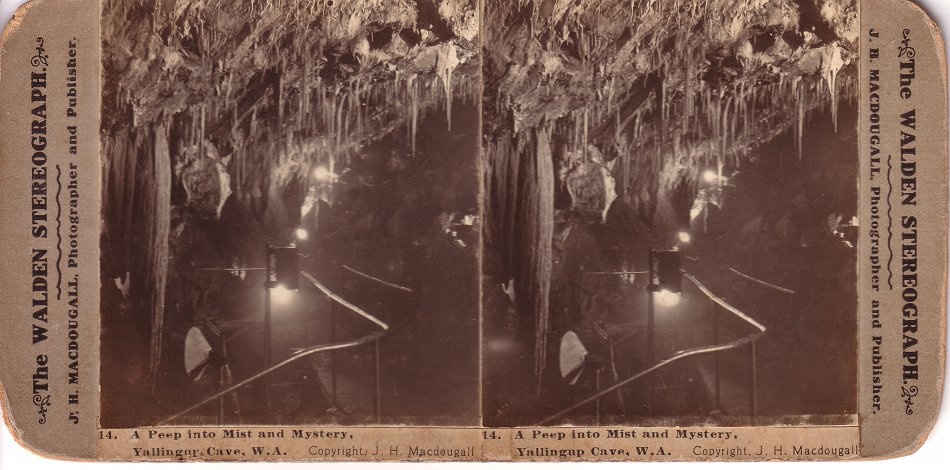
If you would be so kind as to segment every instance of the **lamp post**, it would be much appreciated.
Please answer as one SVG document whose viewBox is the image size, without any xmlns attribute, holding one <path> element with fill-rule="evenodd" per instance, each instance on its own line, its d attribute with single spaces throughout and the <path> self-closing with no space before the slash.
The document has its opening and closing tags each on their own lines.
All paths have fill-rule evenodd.
<svg viewBox="0 0 950 470">
<path fill-rule="evenodd" d="M 648 362 L 652 365 L 655 361 L 655 304 L 657 296 L 661 296 L 663 303 L 668 306 L 675 306 L 679 301 L 679 297 L 682 291 L 681 284 L 681 266 L 680 253 L 678 249 L 668 250 L 659 250 L 651 249 L 649 253 L 649 276 L 647 289 L 648 293 L 647 328 L 647 354 Z"/>
<path fill-rule="evenodd" d="M 299 270 L 299 260 L 296 245 L 292 244 L 287 246 L 277 246 L 267 245 L 266 250 L 266 257 L 267 275 L 264 285 L 264 364 L 269 367 L 272 363 L 272 301 L 276 299 L 272 295 L 274 290 L 280 290 L 281 298 L 286 298 L 289 292 L 297 290 L 299 286 L 298 274 Z M 270 410 L 270 376 L 263 378 L 265 405 L 267 410 Z"/>
<path fill-rule="evenodd" d="M 679 298 L 681 291 L 681 272 L 680 253 L 678 249 L 666 250 L 660 250 L 650 249 L 648 262 L 649 268 L 649 276 L 647 288 L 648 295 L 647 326 L 647 354 L 648 366 L 653 366 L 655 362 L 655 305 L 658 295 L 665 306 L 672 307 L 679 303 Z M 651 396 L 654 389 L 653 377 L 648 380 L 648 390 Z"/>
<path fill-rule="evenodd" d="M 648 295 L 647 324 L 647 361 L 648 365 L 653 365 L 655 358 L 655 340 L 654 336 L 655 324 L 655 301 L 654 296 L 659 290 L 659 284 L 656 265 L 657 263 L 657 251 L 652 248 L 649 252 L 648 266 L 649 272 L 647 291 Z"/>
<path fill-rule="evenodd" d="M 264 364 L 267 368 L 271 363 L 271 298 L 270 293 L 271 289 L 270 285 L 270 272 L 268 272 L 268 281 L 265 282 L 264 309 Z M 262 381 L 264 390 L 264 398 L 265 408 L 269 413 L 270 407 L 270 380 L 269 376 L 265 376 Z"/>
</svg>

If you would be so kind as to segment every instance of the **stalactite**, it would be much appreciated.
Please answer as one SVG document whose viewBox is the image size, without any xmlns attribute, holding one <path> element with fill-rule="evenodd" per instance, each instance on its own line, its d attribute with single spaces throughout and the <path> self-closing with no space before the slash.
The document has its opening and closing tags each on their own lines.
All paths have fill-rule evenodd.
<svg viewBox="0 0 950 470">
<path fill-rule="evenodd" d="M 549 295 L 553 261 L 552 244 L 554 228 L 554 193 L 555 187 L 553 161 L 551 149 L 551 129 L 538 130 L 535 137 L 534 178 L 538 185 L 536 195 L 536 211 L 537 228 L 530 234 L 532 246 L 536 251 L 530 277 L 533 283 L 531 290 L 535 311 L 535 372 L 539 382 L 546 362 L 547 338 L 549 319 Z"/>
<path fill-rule="evenodd" d="M 727 139 L 728 143 L 735 147 L 736 141 L 736 126 L 738 114 L 738 98 L 734 95 L 728 102 L 730 106 L 726 107 L 729 111 L 729 122 L 728 137 Z"/>
<path fill-rule="evenodd" d="M 198 145 L 198 158 L 204 158 L 205 154 L 204 144 L 206 140 L 206 133 L 205 129 L 206 121 L 206 108 L 207 104 L 202 104 L 200 107 L 200 129 L 199 133 L 197 137 Z"/>
<path fill-rule="evenodd" d="M 414 74 L 406 78 L 407 95 L 408 95 L 409 130 L 411 145 L 411 154 L 414 159 L 416 153 L 416 139 L 418 127 L 419 93 L 420 93 L 417 74 Z"/>
<path fill-rule="evenodd" d="M 685 71 L 684 109 L 682 116 L 682 127 L 687 130 L 690 126 L 690 118 L 692 111 L 692 97 L 693 93 L 692 74 L 692 58 L 690 54 L 687 54 L 687 61 Z"/>
<path fill-rule="evenodd" d="M 457 54 L 457 49 L 454 43 L 448 43 L 440 46 L 436 65 L 438 74 L 442 81 L 444 89 L 445 97 L 446 118 L 448 126 L 448 130 L 451 131 L 452 123 L 451 115 L 452 111 L 453 87 L 453 75 L 454 71 L 461 63 Z"/>
<path fill-rule="evenodd" d="M 297 125 L 298 129 L 303 130 L 305 129 L 305 117 L 306 113 L 309 108 L 309 97 L 311 66 L 310 51 L 305 49 L 305 54 L 302 78 L 302 83 L 298 95 L 298 102 Z"/>
<path fill-rule="evenodd" d="M 582 151 L 584 156 L 583 161 L 586 162 L 590 161 L 590 155 L 588 154 L 589 136 L 589 116 L 588 109 L 585 107 L 583 115 L 583 134 Z"/>
<path fill-rule="evenodd" d="M 841 54 L 841 49 L 836 42 L 827 47 L 822 55 L 822 63 L 821 67 L 824 80 L 828 89 L 832 119 L 835 132 L 837 134 L 838 126 L 838 92 L 837 77 L 840 70 L 844 67 L 845 63 Z"/>
<path fill-rule="evenodd" d="M 341 135 L 341 146 L 343 142 L 349 141 L 350 133 L 349 125 L 351 120 L 350 117 L 353 116 L 352 109 L 352 91 L 344 92 L 342 109 L 341 114 L 341 122 L 342 126 Z"/>
<path fill-rule="evenodd" d="M 335 97 L 334 102 L 335 106 L 333 118 L 333 143 L 331 156 L 332 156 L 330 172 L 336 171 L 333 167 L 339 151 L 343 145 L 343 135 L 344 127 L 342 123 L 344 116 L 343 114 L 345 106 L 345 97 L 339 85 L 335 89 Z"/>
<path fill-rule="evenodd" d="M 803 156 L 803 148 L 802 144 L 804 127 L 805 111 L 805 106 L 806 102 L 804 85 L 802 81 L 798 81 L 795 85 L 796 107 L 795 136 L 796 134 L 796 148 L 799 160 L 801 160 Z"/>
<path fill-rule="evenodd" d="M 365 105 L 364 107 L 364 100 L 369 99 L 364 92 L 363 84 L 361 77 L 357 76 L 355 90 L 355 106 L 356 112 L 354 113 L 355 117 L 356 135 L 357 139 L 364 135 L 364 129 L 363 122 Z"/>
</svg>

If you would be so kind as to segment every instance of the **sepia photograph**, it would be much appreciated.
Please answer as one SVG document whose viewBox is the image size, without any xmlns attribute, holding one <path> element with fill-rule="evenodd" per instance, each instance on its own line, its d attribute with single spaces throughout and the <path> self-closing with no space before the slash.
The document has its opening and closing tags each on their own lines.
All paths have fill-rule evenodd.
<svg viewBox="0 0 950 470">
<path fill-rule="evenodd" d="M 945 409 L 949 213 L 947 48 L 926 0 L 12 0 L 0 0 L 0 166 L 1 290 L 0 327 L 0 443 L 49 459 L 107 462 L 323 462 L 508 463 L 861 461 L 904 458 L 938 442 Z"/>
<path fill-rule="evenodd" d="M 164 425 L 479 425 L 478 271 L 479 227 L 479 30 L 476 0 L 258 0 L 244 1 L 106 0 L 103 4 L 102 39 L 101 426 L 107 428 Z"/>
<path fill-rule="evenodd" d="M 857 425 L 856 345 L 858 194 L 857 94 L 858 14 L 854 0 L 603 0 L 486 0 L 482 51 L 485 190 L 483 318 L 483 421 L 486 426 L 587 425 Z"/>
</svg>

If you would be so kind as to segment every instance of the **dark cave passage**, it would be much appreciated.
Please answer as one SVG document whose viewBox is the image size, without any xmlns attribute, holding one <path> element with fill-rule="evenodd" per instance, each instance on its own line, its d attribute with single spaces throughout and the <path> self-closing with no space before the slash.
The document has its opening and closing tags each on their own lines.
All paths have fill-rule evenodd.
<svg viewBox="0 0 950 470">
<path fill-rule="evenodd" d="M 183 5 L 163 1 L 107 2 L 104 9 L 103 154 L 103 405 L 101 421 L 105 427 L 130 427 L 156 423 L 309 347 L 351 341 L 377 332 L 381 326 L 359 316 L 362 310 L 389 327 L 378 342 L 305 357 L 170 422 L 174 424 L 355 424 L 472 425 L 478 422 L 478 125 L 475 2 L 456 0 L 437 6 L 427 1 L 368 5 L 364 2 L 303 2 Z M 294 251 L 295 264 L 334 295 L 325 294 L 301 275 L 297 291 L 267 280 L 269 273 L 282 270 L 268 256 L 268 245 Z M 270 322 L 265 314 L 265 282 L 270 296 Z"/>
<path fill-rule="evenodd" d="M 594 360 L 602 362 L 602 385 L 638 372 L 650 364 L 646 357 L 648 250 L 679 246 L 685 271 L 695 276 L 720 297 L 764 324 L 769 332 L 757 345 L 759 422 L 782 422 L 792 415 L 845 423 L 856 409 L 853 367 L 855 341 L 855 233 L 850 221 L 857 211 L 856 191 L 857 165 L 854 146 L 856 114 L 852 105 L 843 105 L 837 134 L 827 112 L 814 116 L 800 160 L 794 147 L 794 136 L 789 131 L 757 149 L 745 164 L 724 170 L 724 183 L 699 211 L 690 201 L 677 210 L 683 232 L 690 234 L 688 244 L 677 239 L 678 231 L 657 231 L 638 219 L 620 194 L 605 218 L 586 216 L 562 203 L 556 210 L 546 367 L 539 398 L 530 364 L 532 334 L 506 292 L 508 280 L 496 278 L 486 295 L 485 348 L 486 419 L 493 425 L 525 424 L 537 421 L 596 391 L 593 373 L 568 386 L 557 371 L 561 337 L 570 330 L 578 335 Z M 719 353 L 720 404 L 716 406 L 713 357 L 685 361 L 655 377 L 667 393 L 646 392 L 646 383 L 632 385 L 602 400 L 602 423 L 702 423 L 711 420 L 725 425 L 749 422 L 749 358 L 747 349 Z M 679 305 L 656 308 L 656 355 L 659 359 L 688 348 L 715 344 L 714 323 L 718 322 L 718 339 L 735 338 L 750 334 L 749 326 L 716 309 L 702 293 L 686 284 Z M 571 423 L 595 425 L 593 404 L 570 415 Z M 794 292 L 790 294 L 747 279 L 744 274 Z M 694 200 L 709 197 L 701 187 L 691 191 Z"/>
<path fill-rule="evenodd" d="M 855 343 L 856 132 L 855 87 L 856 8 L 851 1 L 782 0 L 763 6 L 744 1 L 710 0 L 706 9 L 694 3 L 634 2 L 520 3 L 486 2 L 486 15 L 499 20 L 486 24 L 483 69 L 483 143 L 486 161 L 484 252 L 484 414 L 487 425 L 530 425 L 683 350 L 740 340 L 756 344 L 755 368 L 750 345 L 680 361 L 598 400 L 548 423 L 672 423 L 682 425 L 709 421 L 748 424 L 751 415 L 767 423 L 824 420 L 849 423 L 856 408 L 852 350 Z M 684 280 L 682 294 L 662 288 L 650 259 L 651 250 L 673 251 L 679 267 L 709 288 L 708 295 Z M 767 332 L 733 314 L 730 308 L 760 323 Z M 657 302 L 650 328 L 649 298 Z M 757 392 L 750 390 L 755 369 Z M 810 366 L 822 358 L 822 370 Z"/>
</svg>

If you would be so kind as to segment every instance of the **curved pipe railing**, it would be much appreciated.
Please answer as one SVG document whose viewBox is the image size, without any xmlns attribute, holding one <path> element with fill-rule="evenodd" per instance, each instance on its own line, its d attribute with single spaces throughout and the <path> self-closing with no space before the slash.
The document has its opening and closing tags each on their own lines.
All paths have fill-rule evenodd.
<svg viewBox="0 0 950 470">
<path fill-rule="evenodd" d="M 300 350 L 283 360 L 223 390 L 218 392 L 191 406 L 159 422 L 158 425 L 163 425 L 174 419 L 200 408 L 225 395 L 264 377 L 289 364 L 317 353 L 351 348 L 375 342 L 384 335 L 385 331 L 373 333 L 353 340 L 342 342 L 311 346 Z"/>
<path fill-rule="evenodd" d="M 683 276 L 689 280 L 712 301 L 720 306 L 727 311 L 731 313 L 757 329 L 760 333 L 764 333 L 766 331 L 766 327 L 757 321 L 742 312 L 719 297 L 714 294 L 694 277 L 691 274 L 683 272 Z"/>
<path fill-rule="evenodd" d="M 536 426 L 545 425 L 563 417 L 579 408 L 596 401 L 611 393 L 616 391 L 669 365 L 689 357 L 702 355 L 735 349 L 747 345 L 751 345 L 752 349 L 753 389 L 752 408 L 753 420 L 755 412 L 755 351 L 755 341 L 765 334 L 766 327 L 714 294 L 694 277 L 686 272 L 682 275 L 689 280 L 713 302 L 755 328 L 756 332 L 732 341 L 715 345 L 699 347 L 680 351 L 648 368 L 595 393 L 555 414 L 549 416 L 538 422 Z"/>
<path fill-rule="evenodd" d="M 379 283 L 388 287 L 406 292 L 411 293 L 414 291 L 412 289 L 386 281 L 362 272 L 355 269 L 349 266 L 345 265 L 339 265 L 344 269 L 356 275 L 375 282 Z"/>
<path fill-rule="evenodd" d="M 318 289 L 330 298 L 343 306 L 374 323 L 384 330 L 384 331 L 389 329 L 389 325 L 335 294 L 316 280 L 315 278 L 305 271 L 300 271 L 300 274 Z"/>
<path fill-rule="evenodd" d="M 177 413 L 168 417 L 156 424 L 163 425 L 175 419 L 200 408 L 218 399 L 266 376 L 296 361 L 318 353 L 353 348 L 368 344 L 376 344 L 376 373 L 378 386 L 379 365 L 378 344 L 379 339 L 389 331 L 390 326 L 381 320 L 335 294 L 324 286 L 308 273 L 300 270 L 300 274 L 319 290 L 331 299 L 355 313 L 378 325 L 381 330 L 353 340 L 317 345 L 301 349 L 285 359 L 243 380 L 224 389 Z M 378 394 L 375 401 L 377 421 L 379 417 Z"/>
</svg>

